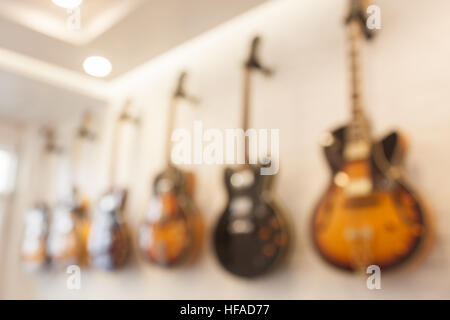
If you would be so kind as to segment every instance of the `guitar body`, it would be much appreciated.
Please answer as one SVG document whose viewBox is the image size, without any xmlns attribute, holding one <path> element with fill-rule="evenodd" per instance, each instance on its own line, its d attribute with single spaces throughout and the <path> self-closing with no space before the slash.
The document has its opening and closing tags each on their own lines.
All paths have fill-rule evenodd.
<svg viewBox="0 0 450 320">
<path fill-rule="evenodd" d="M 331 169 L 333 178 L 327 190 L 317 206 L 313 216 L 313 239 L 317 249 L 324 259 L 337 267 L 348 270 L 358 270 L 369 265 L 378 265 L 382 270 L 397 266 L 412 256 L 424 241 L 427 225 L 425 210 L 412 190 L 400 177 L 399 170 L 405 151 L 405 143 L 397 132 L 372 145 L 370 156 L 367 160 L 346 161 L 344 156 L 346 127 L 333 132 L 331 141 L 325 148 L 325 154 Z"/>
<path fill-rule="evenodd" d="M 285 254 L 289 240 L 289 234 L 284 216 L 271 197 L 270 190 L 272 176 L 260 176 L 260 166 L 246 166 L 245 169 L 233 170 L 229 168 L 225 170 L 225 182 L 229 199 L 225 210 L 221 215 L 214 232 L 214 246 L 219 261 L 226 270 L 236 275 L 250 278 L 259 276 L 271 270 Z"/>
<path fill-rule="evenodd" d="M 90 262 L 95 266 L 105 270 L 113 270 L 124 266 L 129 256 L 130 246 L 130 238 L 128 226 L 123 216 L 127 192 L 122 189 L 116 189 L 102 196 L 99 202 L 92 224 L 88 239 L 88 250 Z"/>
<path fill-rule="evenodd" d="M 200 251 L 203 237 L 203 222 L 196 206 L 193 200 L 194 176 L 171 166 L 165 171 L 156 177 L 154 184 L 154 195 L 151 201 L 144 220 L 140 227 L 139 242 L 142 253 L 150 262 L 163 266 L 174 266 L 187 261 L 193 261 Z"/>
</svg>

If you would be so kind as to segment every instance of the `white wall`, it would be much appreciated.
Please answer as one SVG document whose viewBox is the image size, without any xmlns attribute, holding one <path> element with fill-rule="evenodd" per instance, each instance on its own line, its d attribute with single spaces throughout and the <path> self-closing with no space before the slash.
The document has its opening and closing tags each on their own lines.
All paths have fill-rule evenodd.
<svg viewBox="0 0 450 320">
<path fill-rule="evenodd" d="M 7 146 L 15 153 L 18 158 L 18 170 L 16 175 L 15 190 L 5 207 L 3 222 L 0 232 L 0 296 L 3 298 L 12 297 L 33 298 L 34 279 L 26 275 L 18 274 L 17 270 L 19 267 L 18 255 L 21 237 L 23 212 L 31 196 L 30 189 L 31 164 L 34 160 L 32 156 L 34 149 L 33 143 L 34 141 L 32 133 L 31 126 L 17 123 L 13 121 L 3 122 L 0 125 L 0 141 Z"/>
<path fill-rule="evenodd" d="M 197 200 L 208 224 L 207 244 L 202 258 L 192 267 L 168 270 L 146 265 L 140 258 L 134 258 L 128 269 L 115 273 L 104 273 L 92 270 L 83 271 L 81 291 L 68 291 L 65 286 L 66 276 L 54 274 L 37 277 L 32 296 L 38 298 L 144 298 L 152 299 L 241 298 L 269 299 L 342 298 L 450 298 L 449 254 L 450 250 L 449 217 L 450 164 L 447 147 L 450 143 L 450 91 L 448 87 L 450 75 L 450 44 L 445 37 L 450 31 L 450 23 L 446 14 L 450 8 L 450 1 L 436 0 L 431 5 L 425 1 L 377 1 L 382 10 L 383 29 L 367 51 L 365 67 L 367 108 L 373 120 L 376 134 L 382 134 L 392 128 L 401 128 L 409 135 L 411 148 L 407 164 L 409 177 L 434 209 L 437 229 L 436 242 L 430 254 L 418 265 L 383 275 L 381 291 L 368 291 L 365 286 L 365 278 L 340 272 L 323 263 L 313 250 L 308 227 L 311 211 L 327 183 L 328 173 L 318 143 L 321 133 L 347 120 L 349 101 L 345 34 L 342 24 L 346 1 L 308 0 L 277 0 L 269 3 L 177 48 L 132 72 L 114 84 L 112 112 L 107 115 L 99 169 L 97 193 L 106 186 L 106 167 L 108 139 L 115 110 L 126 96 L 131 96 L 142 111 L 144 117 L 139 139 L 139 154 L 133 157 L 133 176 L 128 216 L 134 227 L 145 210 L 150 193 L 151 180 L 163 165 L 163 145 L 169 96 L 179 71 L 185 68 L 189 71 L 188 88 L 203 99 L 200 107 L 181 106 L 177 121 L 180 127 L 191 128 L 194 120 L 202 120 L 206 128 L 232 128 L 240 125 L 241 64 L 247 53 L 249 39 L 256 33 L 263 35 L 262 58 L 277 71 L 272 79 L 256 78 L 252 124 L 258 128 L 279 128 L 281 132 L 280 142 L 281 166 L 276 190 L 280 200 L 289 211 L 297 238 L 290 258 L 284 266 L 269 276 L 255 281 L 243 281 L 226 274 L 215 260 L 210 241 L 211 230 L 225 202 L 225 192 L 222 182 L 222 166 L 192 166 L 198 178 Z M 26 282 L 18 274 L 16 285 L 20 287 Z M 23 297 L 18 292 L 14 297 Z"/>
</svg>

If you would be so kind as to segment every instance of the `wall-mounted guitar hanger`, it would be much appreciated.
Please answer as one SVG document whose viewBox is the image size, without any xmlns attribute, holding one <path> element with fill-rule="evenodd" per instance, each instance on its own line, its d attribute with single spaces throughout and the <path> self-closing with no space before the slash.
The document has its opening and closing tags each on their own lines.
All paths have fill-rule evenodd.
<svg viewBox="0 0 450 320">
<path fill-rule="evenodd" d="M 188 75 L 187 71 L 182 71 L 179 76 L 178 79 L 175 91 L 174 90 L 173 97 L 175 99 L 182 99 L 187 101 L 194 105 L 198 105 L 201 102 L 199 98 L 196 96 L 186 92 L 185 83 Z"/>
<path fill-rule="evenodd" d="M 79 139 L 89 141 L 95 141 L 97 136 L 97 135 L 93 130 L 92 125 L 93 127 L 93 116 L 91 112 L 87 111 L 86 111 L 83 116 L 81 126 L 78 128 L 76 136 Z"/>
</svg>

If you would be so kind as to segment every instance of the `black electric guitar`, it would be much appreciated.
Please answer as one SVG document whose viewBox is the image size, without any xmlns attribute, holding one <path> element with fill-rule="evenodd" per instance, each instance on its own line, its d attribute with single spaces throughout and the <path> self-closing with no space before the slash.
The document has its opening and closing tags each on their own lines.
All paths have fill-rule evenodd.
<svg viewBox="0 0 450 320">
<path fill-rule="evenodd" d="M 313 240 L 320 255 L 328 262 L 342 269 L 353 271 L 365 271 L 368 265 L 377 265 L 384 270 L 397 266 L 411 258 L 426 241 L 430 230 L 426 211 L 417 195 L 405 180 L 402 168 L 406 147 L 405 139 L 396 131 L 380 140 L 373 140 L 370 125 L 361 101 L 359 65 L 359 55 L 364 38 L 370 38 L 371 32 L 366 27 L 366 13 L 361 0 L 352 0 L 350 13 L 347 22 L 350 44 L 350 51 L 352 90 L 351 120 L 349 124 L 326 135 L 323 143 L 325 154 L 332 172 L 329 186 L 317 206 L 312 219 Z"/>
<path fill-rule="evenodd" d="M 229 198 L 227 205 L 218 222 L 214 234 L 214 246 L 219 261 L 226 270 L 238 276 L 247 277 L 254 277 L 262 275 L 269 271 L 285 254 L 290 238 L 284 215 L 274 201 L 271 191 L 273 176 L 267 175 L 261 175 L 261 169 L 264 165 L 249 165 L 248 147 L 246 147 L 245 154 L 246 163 L 236 169 L 226 168 L 225 173 L 225 183 Z M 261 65 L 257 55 L 260 38 L 256 36 L 252 41 L 250 55 L 244 66 L 243 130 L 247 131 L 249 123 L 250 94 L 251 76 L 252 72 L 257 71 L 267 76 L 272 73 L 269 69 Z"/>
<path fill-rule="evenodd" d="M 130 101 L 127 101 L 116 123 L 115 134 L 112 144 L 113 149 L 111 153 L 112 158 L 111 163 L 111 171 L 110 175 L 111 183 L 111 189 L 103 195 L 98 202 L 88 239 L 88 250 L 90 261 L 93 265 L 106 270 L 112 270 L 117 269 L 125 265 L 129 256 L 131 245 L 130 231 L 125 216 L 125 211 L 127 196 L 127 188 L 123 186 L 119 186 L 117 181 L 117 161 L 120 149 L 119 144 L 124 142 L 119 140 L 121 130 L 126 125 L 137 126 L 140 122 L 135 116 L 131 114 L 131 106 Z"/>
<path fill-rule="evenodd" d="M 166 169 L 155 178 L 153 185 L 154 193 L 144 219 L 140 226 L 139 243 L 141 251 L 147 260 L 161 266 L 174 266 L 187 261 L 193 261 L 200 251 L 203 238 L 203 222 L 193 198 L 194 186 L 194 175 L 177 168 L 172 162 L 170 156 L 171 137 L 174 126 L 175 115 L 177 103 L 181 100 L 185 100 L 196 103 L 197 99 L 186 94 L 184 87 L 186 73 L 182 72 L 179 78 L 176 89 L 171 98 L 166 138 Z"/>
<path fill-rule="evenodd" d="M 49 253 L 47 247 L 48 236 L 50 227 L 50 217 L 51 211 L 49 201 L 44 200 L 51 192 L 51 168 L 51 164 L 50 157 L 61 153 L 62 149 L 56 143 L 55 130 L 46 127 L 43 131 L 45 142 L 40 161 L 43 167 L 40 167 L 38 183 L 39 181 L 39 185 L 37 198 L 39 198 L 35 205 L 25 214 L 24 221 L 25 226 L 21 250 L 21 262 L 25 271 L 30 272 L 37 272 L 45 270 L 48 266 L 49 262 Z"/>
</svg>

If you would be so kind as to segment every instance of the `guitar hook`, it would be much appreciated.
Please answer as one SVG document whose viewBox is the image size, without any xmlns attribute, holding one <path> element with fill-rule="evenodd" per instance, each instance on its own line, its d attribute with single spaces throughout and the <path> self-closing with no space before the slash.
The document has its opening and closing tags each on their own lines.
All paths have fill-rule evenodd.
<svg viewBox="0 0 450 320">
<path fill-rule="evenodd" d="M 45 144 L 44 148 L 47 153 L 52 154 L 62 154 L 63 152 L 63 148 L 56 143 L 56 133 L 54 129 L 49 127 L 45 127 L 41 129 L 41 133 L 45 140 Z"/>
<path fill-rule="evenodd" d="M 197 97 L 193 95 L 187 94 L 185 88 L 185 83 L 187 75 L 187 71 L 182 71 L 180 74 L 178 79 L 176 88 L 173 95 L 173 98 L 177 99 L 177 98 L 186 100 L 193 104 L 193 105 L 197 105 L 200 103 L 200 99 Z"/>
<path fill-rule="evenodd" d="M 134 115 L 132 111 L 132 102 L 130 98 L 128 98 L 125 103 L 121 113 L 119 116 L 119 121 L 126 122 L 128 121 L 129 122 L 137 126 L 140 124 L 140 119 L 138 115 Z"/>
<path fill-rule="evenodd" d="M 260 71 L 265 75 L 267 76 L 271 76 L 274 72 L 273 70 L 268 67 L 265 66 L 260 62 L 259 57 L 259 49 L 261 41 L 261 37 L 257 34 L 252 40 L 251 42 L 249 58 L 245 64 L 246 69 L 256 69 Z"/>
<path fill-rule="evenodd" d="M 368 2 L 364 0 L 350 0 L 350 14 L 346 17 L 345 21 L 345 25 L 349 23 L 353 20 L 357 20 L 361 25 L 364 35 L 367 40 L 372 40 L 375 35 L 375 33 L 366 26 L 367 20 L 368 19 L 367 15 L 365 11 L 369 6 Z"/>
<path fill-rule="evenodd" d="M 85 139 L 89 141 L 94 141 L 96 138 L 96 134 L 92 131 L 91 126 L 93 121 L 93 117 L 91 112 L 90 111 L 86 111 L 83 116 L 82 119 L 82 123 L 78 130 L 77 136 L 81 139 Z"/>
</svg>

